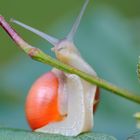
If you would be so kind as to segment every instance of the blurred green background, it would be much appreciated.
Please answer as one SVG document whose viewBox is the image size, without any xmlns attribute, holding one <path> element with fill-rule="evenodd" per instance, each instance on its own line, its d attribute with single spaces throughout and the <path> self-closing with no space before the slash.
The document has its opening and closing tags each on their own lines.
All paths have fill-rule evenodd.
<svg viewBox="0 0 140 140">
<path fill-rule="evenodd" d="M 140 93 L 140 87 L 136 73 L 136 67 L 140 50 L 140 0 L 98 0 L 91 0 L 75 38 L 75 43 L 88 63 L 95 69 L 99 76 L 121 87 Z M 9 127 L 27 129 L 29 128 L 26 122 L 24 111 L 24 107 L 26 96 L 30 87 L 37 77 L 51 69 L 51 67 L 29 59 L 25 54 L 21 52 L 2 29 L 0 29 L 0 127 Z M 11 17 L 23 22 L 49 34 L 56 36 L 58 38 L 63 38 L 69 31 L 84 1 L 85 0 L 58 0 L 60 1 L 52 0 L 44 0 L 40 1 L 28 0 L 11 0 L 13 1 L 5 0 L 0 0 L 0 14 L 4 16 L 8 21 Z M 94 131 L 103 132 L 114 136 L 121 140 L 125 139 L 134 132 L 137 131 L 135 122 L 133 115 L 135 112 L 140 111 L 139 105 L 127 100 L 112 94 L 106 90 L 101 90 L 101 98 L 99 107 L 95 117 L 95 124 Z M 35 46 L 54 56 L 54 54 L 50 51 L 51 45 L 42 39 L 28 31 L 16 25 L 11 24 L 26 41 Z"/>
</svg>

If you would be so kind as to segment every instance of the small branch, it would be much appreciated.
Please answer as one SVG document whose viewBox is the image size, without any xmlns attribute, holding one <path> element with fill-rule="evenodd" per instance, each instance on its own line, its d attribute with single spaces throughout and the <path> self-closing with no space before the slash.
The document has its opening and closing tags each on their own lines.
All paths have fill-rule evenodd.
<svg viewBox="0 0 140 140">
<path fill-rule="evenodd" d="M 56 68 L 68 73 L 75 74 L 79 76 L 83 79 L 87 81 L 92 84 L 94 84 L 107 90 L 110 91 L 115 94 L 123 97 L 132 101 L 140 104 L 140 96 L 135 95 L 135 94 L 124 89 L 118 87 L 98 77 L 94 76 L 92 76 L 86 73 L 74 68 L 59 61 L 44 53 L 44 52 L 37 48 L 31 46 L 22 39 L 12 28 L 4 19 L 1 15 L 0 17 L 0 24 L 3 28 L 16 43 L 21 49 L 33 59 L 49 65 Z"/>
<path fill-rule="evenodd" d="M 59 61 L 51 57 L 44 53 L 40 50 L 38 50 L 38 54 L 37 52 L 34 56 L 32 56 L 33 59 L 52 66 L 53 67 L 57 68 L 65 72 L 75 74 L 79 76 L 83 79 L 91 83 L 92 84 L 96 84 L 96 85 L 112 92 L 117 95 L 121 96 L 125 98 L 140 104 L 140 96 L 135 95 L 135 94 L 124 89 L 118 87 L 98 77 L 94 76 L 92 76 L 86 73 L 74 68 Z"/>
<path fill-rule="evenodd" d="M 0 15 L 0 26 L 2 26 L 2 27 L 8 34 L 17 45 L 24 51 L 26 52 L 24 53 L 28 53 L 28 51 L 30 48 L 34 48 L 31 46 L 22 39 L 10 25 L 6 22 L 4 18 Z"/>
</svg>

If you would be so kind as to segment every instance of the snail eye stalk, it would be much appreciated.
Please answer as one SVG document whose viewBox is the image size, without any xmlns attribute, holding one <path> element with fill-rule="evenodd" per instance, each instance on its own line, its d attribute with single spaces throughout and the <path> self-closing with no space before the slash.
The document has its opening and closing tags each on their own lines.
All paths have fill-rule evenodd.
<svg viewBox="0 0 140 140">
<path fill-rule="evenodd" d="M 89 0 L 85 0 L 85 2 L 77 18 L 76 19 L 76 20 L 73 25 L 71 30 L 67 36 L 67 40 L 71 41 L 72 43 L 76 32 L 78 28 L 84 13 L 89 2 Z"/>
<path fill-rule="evenodd" d="M 11 18 L 11 22 L 12 22 L 18 25 L 23 27 L 28 30 L 34 33 L 42 38 L 46 40 L 51 44 L 54 46 L 60 41 L 54 37 L 51 36 L 38 30 L 34 28 L 19 21 L 12 19 Z"/>
<path fill-rule="evenodd" d="M 16 24 L 23 27 L 28 30 L 34 33 L 48 41 L 48 42 L 54 46 L 56 46 L 60 41 L 61 40 L 57 39 L 56 38 L 51 36 L 36 29 L 21 22 L 13 19 L 11 19 L 11 23 L 12 22 Z M 73 25 L 71 30 L 65 39 L 71 42 L 73 42 L 74 37 L 76 32 L 78 28 L 83 15 L 87 6 L 89 2 L 89 0 L 85 0 L 85 2 L 77 18 L 76 19 L 76 20 Z"/>
</svg>

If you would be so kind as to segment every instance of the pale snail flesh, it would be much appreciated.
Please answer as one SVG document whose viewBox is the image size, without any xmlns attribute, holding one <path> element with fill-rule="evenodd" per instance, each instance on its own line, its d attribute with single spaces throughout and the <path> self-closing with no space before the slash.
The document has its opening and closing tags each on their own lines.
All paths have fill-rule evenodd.
<svg viewBox="0 0 140 140">
<path fill-rule="evenodd" d="M 81 133 L 82 132 L 90 131 L 93 127 L 93 105 L 95 100 L 94 99 L 96 92 L 96 86 L 90 84 L 82 79 L 76 75 L 63 73 L 66 81 L 59 84 L 64 84 L 58 94 L 59 94 L 59 108 L 62 115 L 67 115 L 67 116 L 63 121 L 51 123 L 41 128 L 34 130 L 40 132 L 52 133 L 56 133 L 68 136 L 75 136 Z M 60 56 L 63 57 L 63 61 L 66 57 L 68 64 L 87 72 L 92 75 L 96 75 L 96 74 L 86 62 L 80 57 L 79 53 L 75 52 L 71 53 L 68 54 L 69 50 L 66 54 L 65 51 L 69 48 L 65 49 L 63 45 L 63 51 L 61 50 L 62 51 Z M 60 70 L 53 69 L 53 72 L 61 79 L 62 73 L 58 71 Z M 66 46 L 69 47 L 75 47 L 73 46 Z M 61 52 L 57 52 L 55 53 L 59 53 Z M 68 41 L 67 44 L 65 45 L 68 45 Z M 59 56 L 58 54 L 55 55 Z M 72 56 L 75 55 L 75 57 Z M 66 56 L 64 55 L 67 54 Z"/>
<path fill-rule="evenodd" d="M 54 68 L 52 71 L 55 74 L 59 81 L 58 96 L 58 109 L 60 113 L 65 118 L 60 121 L 50 123 L 40 128 L 34 130 L 37 132 L 41 132 L 57 134 L 61 134 L 67 136 L 76 136 L 81 133 L 84 132 L 92 130 L 94 124 L 93 121 L 93 104 L 96 103 L 95 96 L 97 90 L 97 86 L 91 84 L 83 80 L 78 76 L 74 74 L 68 74 Z M 82 16 L 87 5 L 89 1 L 90 0 L 85 0 L 85 1 L 84 5 L 76 21 L 73 26 L 71 31 L 66 38 L 67 39 L 59 40 L 41 32 L 16 20 L 13 20 L 14 23 L 18 24 L 31 31 L 44 38 L 51 43 L 54 47 L 52 50 L 55 52 L 57 59 L 80 70 L 92 75 L 96 76 L 96 72 L 86 63 L 73 43 L 73 38 L 80 22 Z"/>
</svg>

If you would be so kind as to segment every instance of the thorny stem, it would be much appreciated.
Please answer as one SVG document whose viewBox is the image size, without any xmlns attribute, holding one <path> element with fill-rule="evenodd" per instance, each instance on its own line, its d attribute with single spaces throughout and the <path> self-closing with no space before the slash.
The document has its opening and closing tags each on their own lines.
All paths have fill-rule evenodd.
<svg viewBox="0 0 140 140">
<path fill-rule="evenodd" d="M 83 79 L 87 81 L 92 84 L 94 84 L 109 91 L 110 91 L 115 94 L 123 97 L 132 101 L 140 104 L 140 96 L 135 95 L 135 94 L 124 89 L 118 87 L 98 77 L 94 76 L 92 76 L 88 74 L 63 63 L 59 61 L 44 53 L 44 52 L 37 48 L 31 46 L 22 39 L 12 28 L 4 19 L 1 15 L 0 17 L 0 24 L 2 27 L 16 43 L 21 49 L 33 59 L 49 65 L 56 68 L 68 73 L 75 74 L 79 76 Z"/>
</svg>

